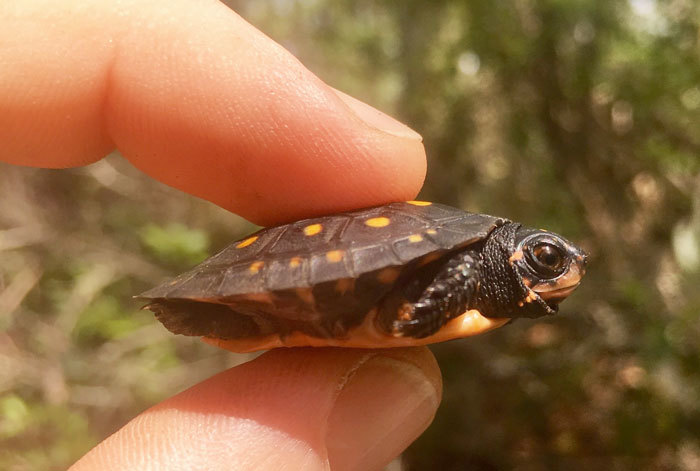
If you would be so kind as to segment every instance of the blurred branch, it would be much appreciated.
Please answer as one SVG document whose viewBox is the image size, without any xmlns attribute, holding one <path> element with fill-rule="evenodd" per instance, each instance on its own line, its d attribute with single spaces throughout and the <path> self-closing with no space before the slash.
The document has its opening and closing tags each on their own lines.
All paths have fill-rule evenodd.
<svg viewBox="0 0 700 471">
<path fill-rule="evenodd" d="M 42 276 L 42 270 L 39 264 L 31 258 L 27 257 L 25 266 L 13 277 L 11 282 L 0 292 L 0 316 L 4 317 L 0 322 L 9 326 L 12 322 L 11 316 L 20 305 L 28 294 L 34 287 Z"/>
</svg>

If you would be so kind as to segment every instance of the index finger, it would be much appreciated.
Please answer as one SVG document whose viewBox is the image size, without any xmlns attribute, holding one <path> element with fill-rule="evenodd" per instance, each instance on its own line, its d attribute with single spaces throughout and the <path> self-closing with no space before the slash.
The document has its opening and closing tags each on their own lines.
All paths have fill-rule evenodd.
<svg viewBox="0 0 700 471">
<path fill-rule="evenodd" d="M 0 159 L 17 164 L 54 167 L 74 166 L 94 162 L 116 147 L 134 165 L 160 181 L 213 202 L 263 225 L 324 213 L 414 198 L 422 183 L 425 171 L 425 156 L 419 135 L 384 114 L 327 86 L 286 51 L 217 1 L 191 0 L 59 2 L 36 1 L 0 3 L 0 48 L 4 65 L 0 80 Z"/>
</svg>

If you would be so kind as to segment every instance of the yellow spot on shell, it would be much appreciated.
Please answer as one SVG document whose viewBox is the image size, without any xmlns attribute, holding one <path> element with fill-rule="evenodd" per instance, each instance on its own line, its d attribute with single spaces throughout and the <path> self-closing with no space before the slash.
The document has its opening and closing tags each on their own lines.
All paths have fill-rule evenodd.
<svg viewBox="0 0 700 471">
<path fill-rule="evenodd" d="M 299 257 L 294 257 L 290 259 L 289 263 L 289 267 L 291 268 L 295 268 L 301 265 L 302 261 L 303 260 Z"/>
<path fill-rule="evenodd" d="M 252 236 L 238 243 L 236 246 L 237 249 L 243 248 L 249 246 L 255 242 L 258 238 L 258 236 Z"/>
<path fill-rule="evenodd" d="M 305 235 L 308 236 L 312 236 L 317 234 L 321 232 L 322 230 L 322 225 L 320 224 L 313 224 L 306 226 L 303 230 Z"/>
<path fill-rule="evenodd" d="M 428 234 L 432 235 L 436 235 L 437 233 L 438 232 L 434 229 L 429 229 L 425 232 Z"/>
<path fill-rule="evenodd" d="M 390 223 L 390 219 L 386 217 L 374 217 L 376 218 L 372 218 L 365 221 L 365 225 L 376 228 L 385 227 L 389 225 Z"/>
<path fill-rule="evenodd" d="M 326 258 L 328 262 L 335 263 L 340 262 L 342 259 L 344 254 L 342 250 L 334 250 L 326 253 Z"/>
<path fill-rule="evenodd" d="M 382 270 L 377 273 L 377 280 L 382 283 L 387 284 L 393 283 L 398 277 L 400 272 L 399 269 L 392 267 L 382 269 Z"/>
<path fill-rule="evenodd" d="M 254 274 L 259 272 L 259 270 L 263 267 L 264 263 L 265 262 L 259 261 L 255 261 L 257 262 L 253 262 L 249 267 L 249 271 Z"/>
<path fill-rule="evenodd" d="M 424 239 L 423 238 L 420 234 L 415 234 L 408 237 L 409 242 L 414 243 L 420 242 Z"/>
<path fill-rule="evenodd" d="M 407 203 L 416 206 L 428 206 L 432 205 L 432 202 L 422 201 L 410 200 L 412 201 L 407 201 Z"/>
</svg>

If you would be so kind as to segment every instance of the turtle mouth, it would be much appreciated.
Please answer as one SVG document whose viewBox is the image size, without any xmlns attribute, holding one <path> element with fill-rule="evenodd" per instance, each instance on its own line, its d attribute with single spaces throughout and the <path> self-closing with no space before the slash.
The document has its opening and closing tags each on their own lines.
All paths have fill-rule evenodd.
<svg viewBox="0 0 700 471">
<path fill-rule="evenodd" d="M 542 300 L 544 300 L 549 307 L 555 310 L 561 302 L 565 299 L 579 286 L 580 282 L 578 282 L 570 286 L 562 287 L 555 289 L 542 292 L 541 290 L 538 294 Z"/>
<path fill-rule="evenodd" d="M 556 313 L 559 304 L 575 291 L 580 284 L 585 271 L 585 266 L 581 263 L 572 263 L 567 271 L 562 275 L 553 280 L 539 283 L 531 288 L 547 305 L 551 309 Z"/>
</svg>

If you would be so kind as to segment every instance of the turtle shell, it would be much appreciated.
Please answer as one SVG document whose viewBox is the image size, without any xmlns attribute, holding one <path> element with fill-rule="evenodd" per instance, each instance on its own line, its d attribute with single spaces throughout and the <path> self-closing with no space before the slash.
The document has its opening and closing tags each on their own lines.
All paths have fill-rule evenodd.
<svg viewBox="0 0 700 471">
<path fill-rule="evenodd" d="M 447 252 L 483 241 L 495 228 L 509 221 L 488 215 L 470 213 L 444 205 L 418 201 L 409 201 L 310 219 L 263 229 L 230 245 L 191 270 L 138 296 L 151 302 L 148 306 L 171 331 L 188 335 L 200 335 L 223 339 L 242 338 L 273 334 L 282 335 L 295 331 L 319 338 L 339 338 L 345 336 L 351 328 L 361 324 L 364 318 L 409 267 L 429 262 Z M 209 308 L 205 305 L 220 305 Z"/>
</svg>

